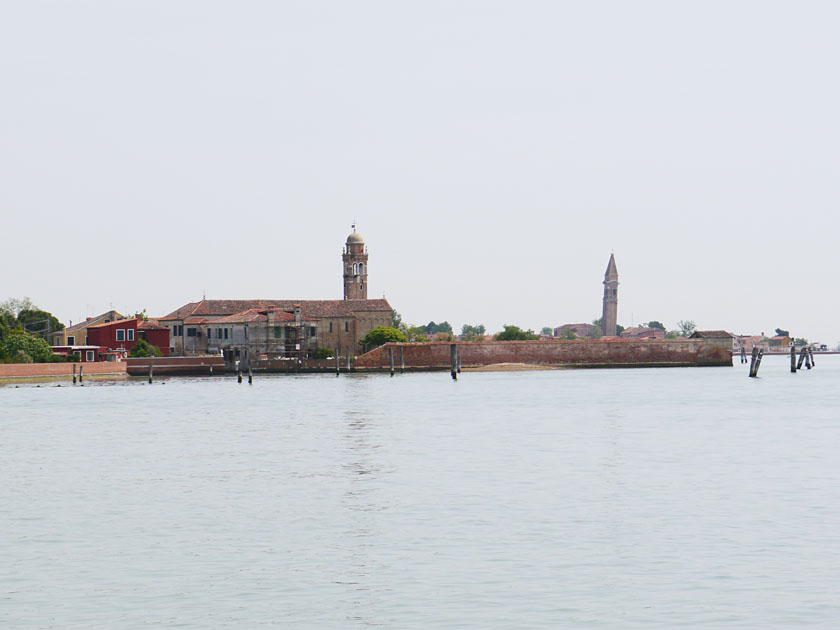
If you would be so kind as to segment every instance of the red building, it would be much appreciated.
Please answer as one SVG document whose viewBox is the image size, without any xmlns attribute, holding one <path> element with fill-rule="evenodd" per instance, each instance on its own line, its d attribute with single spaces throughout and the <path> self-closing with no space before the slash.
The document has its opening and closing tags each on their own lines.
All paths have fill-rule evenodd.
<svg viewBox="0 0 840 630">
<path fill-rule="evenodd" d="M 144 320 L 140 317 L 135 317 L 92 326 L 87 328 L 88 344 L 92 346 L 99 346 L 114 351 L 129 352 L 139 339 L 144 339 L 149 343 L 159 348 L 163 356 L 169 356 L 169 329 L 153 320 Z"/>
</svg>

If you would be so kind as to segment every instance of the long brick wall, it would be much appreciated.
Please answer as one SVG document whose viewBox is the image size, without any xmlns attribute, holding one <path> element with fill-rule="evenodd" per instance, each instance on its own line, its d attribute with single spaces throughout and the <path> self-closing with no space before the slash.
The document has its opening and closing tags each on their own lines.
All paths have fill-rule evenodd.
<svg viewBox="0 0 840 630">
<path fill-rule="evenodd" d="M 506 363 L 568 367 L 727 366 L 732 366 L 732 352 L 713 343 L 696 340 L 575 340 L 561 341 L 458 342 L 456 345 L 463 367 L 475 367 Z M 429 369 L 450 367 L 450 342 L 445 342 L 428 343 L 386 344 L 358 358 L 354 367 L 361 369 L 384 369 L 390 366 L 389 348 L 393 348 L 394 362 L 398 370 L 401 363 L 400 352 L 402 348 L 406 368 Z"/>
<path fill-rule="evenodd" d="M 73 376 L 73 363 L 32 363 L 30 364 L 0 364 L 0 378 L 32 378 L 48 376 Z M 126 364 L 122 362 L 92 362 L 90 363 L 78 363 L 76 367 L 83 366 L 83 375 L 126 374 Z"/>
</svg>

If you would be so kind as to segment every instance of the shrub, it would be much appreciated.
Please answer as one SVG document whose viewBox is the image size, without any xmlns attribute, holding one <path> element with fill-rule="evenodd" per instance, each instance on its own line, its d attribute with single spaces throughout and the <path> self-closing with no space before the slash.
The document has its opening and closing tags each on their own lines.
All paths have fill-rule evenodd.
<svg viewBox="0 0 840 630">
<path fill-rule="evenodd" d="M 156 346 L 151 344 L 144 339 L 139 338 L 129 352 L 129 356 L 133 358 L 152 357 L 158 357 L 162 356 L 161 350 Z"/>
<path fill-rule="evenodd" d="M 329 348 L 319 347 L 314 350 L 313 355 L 313 359 L 327 359 L 333 356 L 333 351 Z"/>
<path fill-rule="evenodd" d="M 372 349 L 389 342 L 407 342 L 406 336 L 398 330 L 392 327 L 387 327 L 386 326 L 373 328 L 361 341 L 365 348 Z"/>
</svg>

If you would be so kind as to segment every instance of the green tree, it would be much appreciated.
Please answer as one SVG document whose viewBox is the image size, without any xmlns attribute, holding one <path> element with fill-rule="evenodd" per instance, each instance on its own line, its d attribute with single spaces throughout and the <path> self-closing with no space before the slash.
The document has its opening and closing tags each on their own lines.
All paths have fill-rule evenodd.
<svg viewBox="0 0 840 630">
<path fill-rule="evenodd" d="M 52 351 L 48 343 L 42 339 L 30 335 L 20 330 L 12 330 L 5 337 L 2 344 L 2 355 L 5 360 L 10 360 L 13 362 L 50 362 L 53 355 Z M 25 360 L 28 356 L 29 360 Z"/>
<path fill-rule="evenodd" d="M 553 329 L 550 327 L 546 326 L 541 329 L 540 334 L 542 335 L 546 335 L 550 336 L 553 335 Z"/>
<path fill-rule="evenodd" d="M 400 313 L 394 309 L 392 309 L 392 327 L 396 329 L 401 330 L 402 324 L 402 318 Z"/>
<path fill-rule="evenodd" d="M 806 338 L 795 338 L 794 343 L 798 346 L 806 346 L 810 343 L 809 342 Z"/>
<path fill-rule="evenodd" d="M 656 320 L 650 320 L 646 325 L 646 327 L 658 329 L 662 330 L 666 330 L 666 327 L 660 322 Z"/>
<path fill-rule="evenodd" d="M 333 351 L 329 348 L 319 347 L 314 350 L 313 355 L 313 359 L 320 360 L 327 359 L 333 356 Z"/>
<path fill-rule="evenodd" d="M 786 337 L 790 337 L 790 331 L 779 328 L 775 328 L 775 332 L 777 336 Z"/>
<path fill-rule="evenodd" d="M 680 336 L 684 337 L 688 337 L 692 335 L 696 330 L 696 323 L 692 320 L 680 320 L 677 324 L 679 331 Z"/>
<path fill-rule="evenodd" d="M 462 339 L 469 341 L 474 341 L 483 339 L 486 332 L 486 327 L 482 324 L 475 325 L 463 324 L 461 334 Z"/>
<path fill-rule="evenodd" d="M 566 340 L 572 340 L 577 339 L 577 335 L 572 331 L 567 329 L 562 329 L 558 338 Z"/>
<path fill-rule="evenodd" d="M 499 341 L 522 340 L 534 340 L 540 338 L 530 329 L 526 331 L 515 325 L 503 325 L 503 331 L 499 333 L 494 338 Z"/>
<path fill-rule="evenodd" d="M 18 322 L 27 333 L 40 337 L 49 342 L 49 334 L 56 331 L 63 330 L 64 326 L 55 316 L 48 312 L 36 308 L 20 310 L 17 317 Z"/>
<path fill-rule="evenodd" d="M 404 334 L 395 328 L 383 326 L 377 327 L 368 332 L 361 340 L 362 345 L 368 350 L 375 348 L 389 342 L 406 342 L 407 338 Z"/>
<path fill-rule="evenodd" d="M 426 334 L 431 335 L 438 333 L 443 333 L 451 335 L 453 334 L 453 330 L 450 324 L 446 321 L 437 324 L 433 321 L 431 321 L 424 327 Z"/>
<path fill-rule="evenodd" d="M 133 358 L 150 357 L 159 357 L 163 355 L 160 348 L 150 343 L 143 338 L 139 338 L 129 352 L 129 356 Z"/>
<path fill-rule="evenodd" d="M 21 311 L 26 310 L 35 310 L 36 308 L 29 297 L 22 298 L 8 298 L 0 304 L 0 312 L 8 313 L 9 314 L 16 319 Z"/>
</svg>

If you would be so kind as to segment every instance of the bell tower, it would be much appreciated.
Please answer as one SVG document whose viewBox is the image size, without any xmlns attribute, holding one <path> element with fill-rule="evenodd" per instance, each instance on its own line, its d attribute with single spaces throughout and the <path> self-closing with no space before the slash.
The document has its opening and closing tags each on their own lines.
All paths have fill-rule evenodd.
<svg viewBox="0 0 840 630">
<path fill-rule="evenodd" d="M 604 285 L 603 309 L 602 314 L 602 334 L 605 336 L 616 336 L 617 332 L 617 289 L 619 284 L 617 269 L 613 253 L 611 254 L 603 283 Z"/>
<path fill-rule="evenodd" d="M 348 300 L 355 299 L 367 299 L 367 293 L 368 253 L 362 236 L 356 232 L 354 223 L 353 231 L 347 238 L 342 257 L 343 265 L 344 299 Z"/>
</svg>

